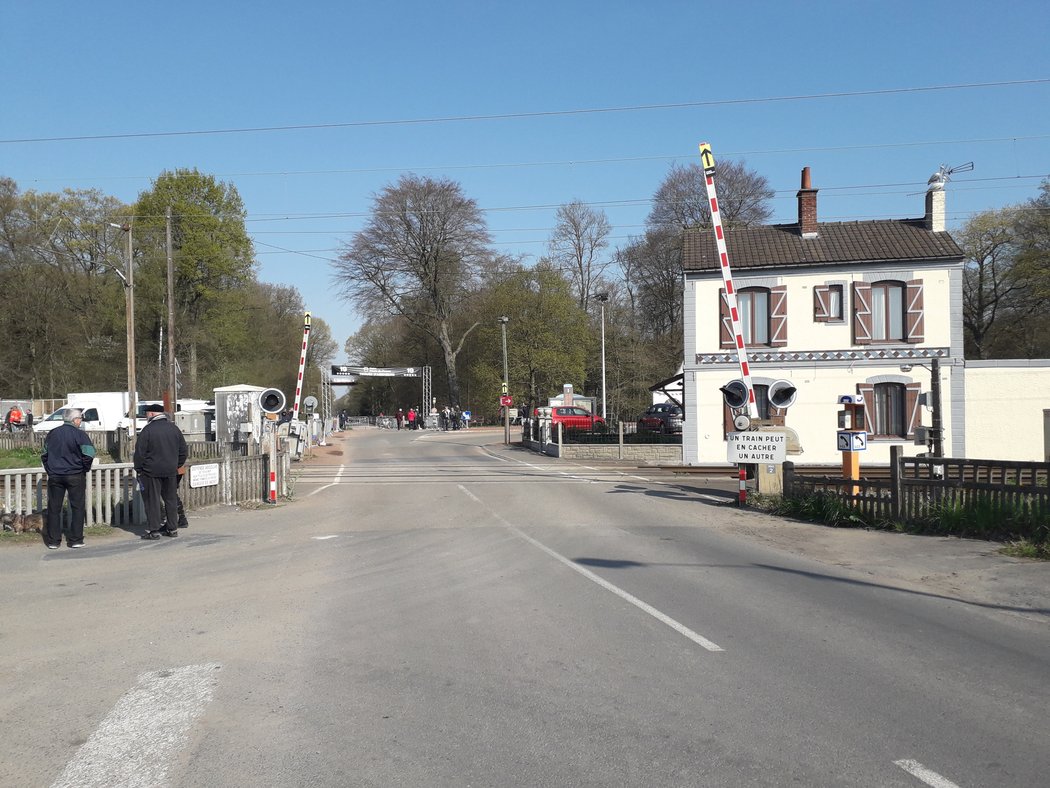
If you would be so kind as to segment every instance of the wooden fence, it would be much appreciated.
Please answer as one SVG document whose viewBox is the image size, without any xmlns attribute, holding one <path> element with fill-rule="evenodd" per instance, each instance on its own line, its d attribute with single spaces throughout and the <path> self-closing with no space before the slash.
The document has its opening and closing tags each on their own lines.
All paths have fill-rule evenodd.
<svg viewBox="0 0 1050 788">
<path fill-rule="evenodd" d="M 1050 521 L 1050 463 L 992 460 L 901 456 L 900 447 L 891 448 L 890 480 L 867 478 L 852 480 L 827 476 L 814 477 L 800 474 L 789 461 L 784 466 L 784 497 L 799 498 L 817 494 L 827 495 L 856 507 L 858 512 L 872 521 L 919 522 L 944 509 L 971 509 L 982 507 L 994 515 L 1005 517 L 1018 515 L 1035 520 Z"/>
<path fill-rule="evenodd" d="M 267 455 L 239 456 L 228 455 L 223 458 L 207 460 L 193 460 L 187 463 L 189 470 L 178 491 L 186 509 L 190 510 L 218 504 L 232 505 L 245 502 L 267 500 L 269 489 L 269 459 Z M 145 524 L 145 514 L 132 463 L 98 465 L 88 473 L 86 492 L 86 525 L 134 526 Z M 6 512 L 25 514 L 45 511 L 47 504 L 47 476 L 42 468 L 0 470 L 0 507 Z M 197 465 L 216 465 L 217 483 L 198 487 L 191 487 Z M 277 456 L 278 493 L 286 496 L 290 469 L 290 455 L 283 453 Z M 65 511 L 68 518 L 68 504 Z"/>
</svg>

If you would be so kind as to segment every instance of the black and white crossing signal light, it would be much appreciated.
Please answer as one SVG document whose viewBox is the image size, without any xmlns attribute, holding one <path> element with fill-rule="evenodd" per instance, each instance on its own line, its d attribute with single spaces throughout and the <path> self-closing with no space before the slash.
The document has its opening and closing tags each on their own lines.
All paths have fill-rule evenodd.
<svg viewBox="0 0 1050 788">
<path fill-rule="evenodd" d="M 787 380 L 780 379 L 775 381 L 769 386 L 767 395 L 770 405 L 779 409 L 785 409 L 791 406 L 795 402 L 797 390 L 793 383 Z"/>
<path fill-rule="evenodd" d="M 284 393 L 278 389 L 270 388 L 261 392 L 259 396 L 259 405 L 263 412 L 271 414 L 276 414 L 285 409 L 286 401 Z"/>
<path fill-rule="evenodd" d="M 721 387 L 720 387 L 725 403 L 729 408 L 736 409 L 740 409 L 746 407 L 749 399 L 748 390 L 742 380 L 733 380 Z"/>
</svg>

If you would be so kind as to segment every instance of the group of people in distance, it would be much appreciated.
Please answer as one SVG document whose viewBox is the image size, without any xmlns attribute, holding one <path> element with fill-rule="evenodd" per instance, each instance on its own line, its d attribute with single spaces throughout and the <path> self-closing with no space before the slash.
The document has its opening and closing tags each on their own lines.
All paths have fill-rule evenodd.
<svg viewBox="0 0 1050 788">
<path fill-rule="evenodd" d="M 146 509 L 147 523 L 144 539 L 159 539 L 161 535 L 173 537 L 179 535 L 175 526 L 186 527 L 188 523 L 177 492 L 188 455 L 188 447 L 180 428 L 167 418 L 162 405 L 152 404 L 145 407 L 149 421 L 138 436 L 134 453 L 134 467 Z M 62 513 L 65 496 L 69 496 L 71 520 L 66 540 L 69 548 L 83 548 L 84 540 L 86 478 L 97 453 L 89 435 L 81 429 L 83 411 L 71 407 L 63 413 L 63 424 L 47 433 L 41 460 L 47 475 L 48 502 L 42 535 L 48 550 L 60 547 L 63 534 Z"/>
<path fill-rule="evenodd" d="M 413 430 L 426 428 L 426 418 L 421 409 L 411 407 L 407 412 L 399 408 L 395 415 L 396 429 L 400 430 L 403 428 Z M 467 425 L 467 419 L 461 411 L 453 406 L 445 406 L 442 410 L 436 412 L 439 430 L 457 430 Z M 382 412 L 379 418 L 384 418 Z"/>
</svg>

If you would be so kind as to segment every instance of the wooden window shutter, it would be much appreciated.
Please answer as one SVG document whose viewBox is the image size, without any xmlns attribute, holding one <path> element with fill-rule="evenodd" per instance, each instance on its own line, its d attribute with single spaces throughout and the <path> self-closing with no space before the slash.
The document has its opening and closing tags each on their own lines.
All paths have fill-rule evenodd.
<svg viewBox="0 0 1050 788">
<path fill-rule="evenodd" d="M 853 343 L 857 345 L 864 345 L 871 344 L 872 338 L 871 284 L 864 282 L 853 282 L 852 287 L 853 299 Z"/>
<path fill-rule="evenodd" d="M 734 411 L 723 402 L 723 428 L 724 430 L 723 439 L 727 440 L 728 433 L 736 431 L 734 423 Z"/>
<path fill-rule="evenodd" d="M 783 347 L 788 344 L 787 333 L 787 287 L 782 285 L 770 288 L 770 345 L 774 347 Z"/>
<path fill-rule="evenodd" d="M 875 406 L 874 389 L 874 384 L 857 384 L 857 393 L 863 395 L 865 420 L 864 429 L 871 435 L 875 433 L 875 417 L 874 410 Z"/>
<path fill-rule="evenodd" d="M 814 287 L 813 293 L 814 295 L 814 322 L 828 322 L 830 319 L 830 295 L 831 287 L 819 285 Z"/>
<path fill-rule="evenodd" d="M 908 383 L 905 389 L 905 419 L 907 423 L 907 438 L 914 438 L 916 428 L 921 424 L 921 412 L 920 401 L 921 383 Z"/>
<path fill-rule="evenodd" d="M 911 280 L 906 283 L 905 302 L 905 341 L 909 343 L 920 343 L 924 341 L 924 289 L 923 280 Z"/>
<path fill-rule="evenodd" d="M 719 338 L 720 348 L 735 348 L 735 344 L 732 327 L 732 323 L 726 290 L 724 288 L 719 290 L 719 301 L 720 305 L 719 316 L 720 325 Z"/>
</svg>

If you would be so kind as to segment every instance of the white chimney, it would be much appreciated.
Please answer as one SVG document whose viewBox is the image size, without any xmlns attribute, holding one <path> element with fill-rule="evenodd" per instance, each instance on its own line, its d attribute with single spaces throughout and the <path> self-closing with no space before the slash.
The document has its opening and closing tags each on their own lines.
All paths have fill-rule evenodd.
<svg viewBox="0 0 1050 788">
<path fill-rule="evenodd" d="M 945 192 L 942 185 L 939 189 L 932 187 L 926 192 L 925 203 L 925 228 L 933 232 L 942 232 L 946 231 L 945 220 L 946 211 L 945 206 Z"/>
</svg>

